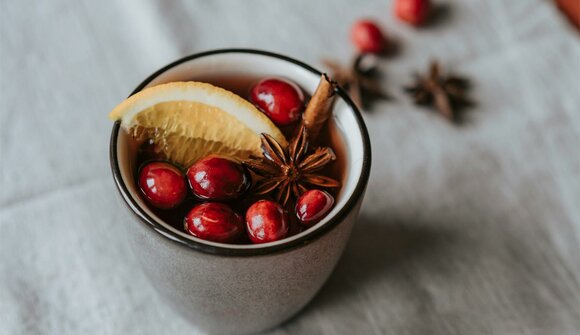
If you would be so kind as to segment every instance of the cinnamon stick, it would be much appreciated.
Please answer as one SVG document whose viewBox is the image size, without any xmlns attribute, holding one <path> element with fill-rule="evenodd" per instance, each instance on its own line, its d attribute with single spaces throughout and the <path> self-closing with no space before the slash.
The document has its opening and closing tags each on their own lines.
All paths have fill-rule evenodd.
<svg viewBox="0 0 580 335">
<path fill-rule="evenodd" d="M 309 138 L 313 141 L 315 141 L 326 122 L 332 114 L 332 109 L 335 96 L 335 91 L 337 84 L 335 81 L 330 79 L 326 74 L 322 74 L 318 87 L 309 102 L 303 115 L 303 122 L 308 132 Z"/>
</svg>

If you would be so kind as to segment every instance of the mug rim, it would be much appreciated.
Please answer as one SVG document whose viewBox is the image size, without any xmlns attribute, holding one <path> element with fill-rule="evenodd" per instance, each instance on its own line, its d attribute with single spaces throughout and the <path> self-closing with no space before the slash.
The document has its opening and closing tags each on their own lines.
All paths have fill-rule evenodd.
<svg viewBox="0 0 580 335">
<path fill-rule="evenodd" d="M 116 121 L 113 126 L 110 141 L 109 155 L 111 168 L 116 187 L 125 204 L 141 223 L 152 229 L 156 232 L 183 247 L 209 254 L 224 256 L 256 256 L 277 253 L 287 251 L 314 241 L 329 232 L 346 218 L 352 211 L 364 194 L 370 174 L 371 158 L 370 138 L 361 113 L 357 107 L 343 89 L 338 86 L 337 93 L 345 102 L 352 111 L 361 135 L 362 142 L 363 158 L 360 176 L 353 192 L 339 211 L 323 225 L 299 238 L 278 244 L 269 246 L 246 249 L 231 248 L 224 246 L 215 246 L 185 238 L 177 234 L 161 224 L 141 208 L 131 194 L 124 182 L 121 173 L 117 152 L 117 141 L 120 129 L 120 121 Z M 311 66 L 290 57 L 268 51 L 253 49 L 229 48 L 225 49 L 217 49 L 189 55 L 170 63 L 150 75 L 133 90 L 130 96 L 140 91 L 153 80 L 170 69 L 188 61 L 217 54 L 240 53 L 260 55 L 279 59 L 299 66 L 320 77 L 322 73 Z"/>
</svg>

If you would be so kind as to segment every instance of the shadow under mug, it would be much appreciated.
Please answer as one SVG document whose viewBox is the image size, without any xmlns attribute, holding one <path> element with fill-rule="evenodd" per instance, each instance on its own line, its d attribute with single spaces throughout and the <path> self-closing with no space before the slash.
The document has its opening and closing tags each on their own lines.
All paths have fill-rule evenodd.
<svg viewBox="0 0 580 335">
<path fill-rule="evenodd" d="M 138 193 L 134 176 L 136 158 L 127 133 L 122 130 L 118 121 L 113 125 L 110 146 L 110 161 L 114 179 L 119 193 L 133 215 L 130 222 L 122 222 L 128 229 L 128 240 L 149 280 L 165 300 L 179 313 L 200 329 L 211 333 L 226 334 L 242 334 L 260 331 L 276 326 L 293 316 L 309 302 L 329 277 L 343 251 L 360 208 L 369 176 L 371 161 L 370 140 L 360 112 L 344 92 L 339 89 L 332 116 L 344 140 L 346 158 L 346 171 L 341 192 L 337 197 L 335 207 L 322 221 L 305 231 L 280 241 L 254 245 L 234 245 L 205 241 L 179 231 L 162 221 L 146 207 Z M 314 92 L 320 77 L 320 72 L 305 64 L 284 56 L 263 51 L 243 49 L 225 49 L 206 52 L 189 56 L 170 64 L 153 74 L 137 87 L 133 94 L 145 88 L 167 82 L 195 80 L 201 78 L 236 76 L 267 77 L 278 76 L 290 79 L 310 93 Z"/>
</svg>

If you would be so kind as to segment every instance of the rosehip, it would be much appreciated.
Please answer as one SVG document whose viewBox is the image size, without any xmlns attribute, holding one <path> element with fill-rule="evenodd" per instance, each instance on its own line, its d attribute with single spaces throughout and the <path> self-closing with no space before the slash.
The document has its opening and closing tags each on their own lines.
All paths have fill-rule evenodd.
<svg viewBox="0 0 580 335">
<path fill-rule="evenodd" d="M 266 200 L 259 200 L 250 206 L 246 213 L 246 225 L 250 240 L 254 243 L 265 243 L 279 240 L 283 238 L 288 234 L 289 228 L 288 218 L 283 208 L 278 204 L 272 201 Z"/>
<path fill-rule="evenodd" d="M 187 190 L 185 179 L 181 171 L 176 167 L 166 162 L 151 162 L 141 167 L 139 174 L 138 181 L 139 187 L 149 203 L 155 207 L 162 209 L 167 209 L 175 207 L 181 203 L 186 196 Z"/>
<path fill-rule="evenodd" d="M 240 236 L 243 231 L 243 222 L 241 216 L 236 213 L 226 204 L 212 202 L 208 202 L 196 206 L 189 211 L 185 218 L 185 229 L 192 235 L 200 238 L 206 240 L 225 243 L 235 242 Z"/>
<path fill-rule="evenodd" d="M 250 94 L 250 100 L 277 125 L 282 126 L 291 124 L 299 119 L 304 106 L 304 95 L 300 88 L 295 84 L 286 80 L 275 78 L 269 78 L 261 81 L 252 88 Z"/>
<path fill-rule="evenodd" d="M 419 26 L 423 24 L 427 19 L 429 15 L 431 8 L 431 4 L 429 0 L 395 0 L 395 12 L 396 16 L 403 21 L 405 21 L 415 26 Z"/>
<path fill-rule="evenodd" d="M 360 20 L 353 25 L 351 29 L 351 40 L 359 50 L 360 52 L 367 53 L 372 53 L 377 54 L 383 51 L 385 47 L 385 43 L 386 39 L 379 27 L 373 22 L 369 20 Z"/>
<path fill-rule="evenodd" d="M 296 214 L 300 221 L 305 225 L 309 225 L 317 222 L 325 216 L 331 209 L 334 203 L 334 199 L 328 192 L 314 189 L 306 192 L 299 197 L 296 204 Z"/>
<path fill-rule="evenodd" d="M 194 196 L 204 200 L 227 200 L 240 197 L 250 186 L 251 180 L 246 168 L 240 164 L 231 160 L 217 156 L 209 156 L 194 163 L 187 171 L 187 177 Z"/>
</svg>

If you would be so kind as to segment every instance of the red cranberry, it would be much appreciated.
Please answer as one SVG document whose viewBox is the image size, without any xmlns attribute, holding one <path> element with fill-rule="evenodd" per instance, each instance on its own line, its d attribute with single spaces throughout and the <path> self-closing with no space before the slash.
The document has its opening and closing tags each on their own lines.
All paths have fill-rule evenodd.
<svg viewBox="0 0 580 335">
<path fill-rule="evenodd" d="M 274 78 L 269 78 L 261 81 L 251 89 L 250 100 L 260 109 L 277 125 L 282 126 L 290 124 L 296 121 L 300 118 L 304 103 L 304 95 L 300 88 L 295 84 L 286 80 Z"/>
<path fill-rule="evenodd" d="M 192 235 L 202 239 L 217 242 L 228 243 L 235 242 L 240 236 L 243 231 L 243 222 L 241 216 L 236 213 L 226 204 L 212 202 L 208 202 L 196 206 L 189 211 L 185 218 L 185 229 Z"/>
<path fill-rule="evenodd" d="M 430 0 L 395 0 L 395 13 L 397 17 L 402 20 L 411 24 L 415 26 L 419 26 L 424 24 L 428 17 L 431 9 L 431 4 Z"/>
<path fill-rule="evenodd" d="M 208 200 L 226 200 L 238 198 L 247 190 L 250 185 L 251 180 L 247 171 L 241 164 L 225 158 L 217 156 L 209 156 L 198 161 L 189 168 L 187 172 L 187 176 L 189 183 L 194 195 L 201 199 Z"/>
<path fill-rule="evenodd" d="M 351 39 L 360 52 L 367 53 L 372 53 L 377 54 L 383 51 L 385 47 L 385 42 L 386 40 L 382 32 L 378 26 L 374 22 L 367 20 L 360 20 L 353 25 L 351 29 Z"/>
<path fill-rule="evenodd" d="M 288 218 L 283 208 L 278 204 L 272 201 L 266 200 L 259 200 L 250 206 L 246 213 L 246 224 L 250 240 L 254 243 L 263 243 L 275 241 L 282 239 L 287 235 L 289 229 Z"/>
<path fill-rule="evenodd" d="M 309 225 L 317 222 L 325 216 L 331 209 L 334 203 L 334 199 L 330 194 L 325 191 L 314 189 L 316 190 L 310 190 L 301 195 L 298 199 L 296 205 L 296 214 L 300 221 L 305 225 Z"/>
<path fill-rule="evenodd" d="M 141 190 L 150 204 L 161 209 L 167 209 L 175 207 L 181 203 L 186 196 L 187 190 L 184 176 L 178 168 L 166 162 L 152 162 L 143 166 L 139 173 L 138 183 Z"/>
</svg>

